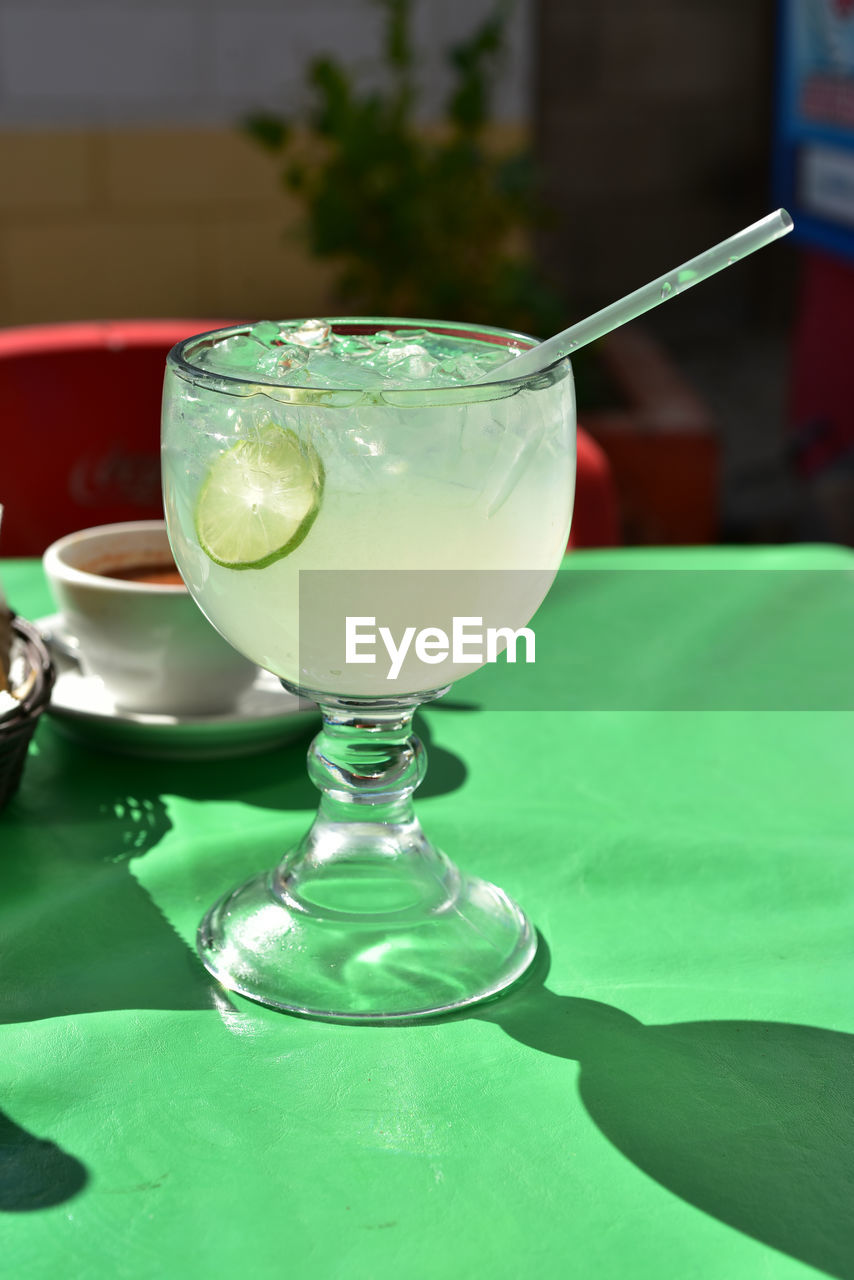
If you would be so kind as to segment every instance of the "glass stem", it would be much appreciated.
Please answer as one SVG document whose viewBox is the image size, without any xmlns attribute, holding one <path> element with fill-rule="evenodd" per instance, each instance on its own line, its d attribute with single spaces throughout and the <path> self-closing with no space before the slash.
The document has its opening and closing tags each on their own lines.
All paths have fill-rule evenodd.
<svg viewBox="0 0 854 1280">
<path fill-rule="evenodd" d="M 415 707 L 401 707 L 379 712 L 368 707 L 361 709 L 322 708 L 323 728 L 313 742 L 308 755 L 308 775 L 321 792 L 320 811 L 328 821 L 366 821 L 395 824 L 413 819 L 412 796 L 426 772 L 426 752 L 411 728 Z M 352 808 L 360 806 L 358 814 Z"/>
<path fill-rule="evenodd" d="M 421 908 L 435 909 L 455 888 L 457 873 L 446 858 L 428 842 L 415 815 L 412 797 L 426 771 L 426 752 L 411 727 L 415 706 L 403 705 L 379 709 L 374 705 L 322 707 L 323 726 L 308 752 L 308 774 L 321 793 L 317 815 L 305 838 L 289 853 L 276 872 L 278 891 L 297 907 L 361 915 Z"/>
</svg>

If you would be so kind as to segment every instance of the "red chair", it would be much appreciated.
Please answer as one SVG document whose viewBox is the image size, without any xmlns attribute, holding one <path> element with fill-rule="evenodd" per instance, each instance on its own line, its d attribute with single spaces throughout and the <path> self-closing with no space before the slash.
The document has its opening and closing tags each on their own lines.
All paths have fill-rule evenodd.
<svg viewBox="0 0 854 1280">
<path fill-rule="evenodd" d="M 610 463 L 603 448 L 579 426 L 577 433 L 577 468 L 575 501 L 568 550 L 617 546 L 620 542 L 620 517 L 617 496 Z"/>
<path fill-rule="evenodd" d="M 0 413 L 3 423 L 0 457 L 0 502 L 5 503 L 0 556 L 39 556 L 50 542 L 75 529 L 117 521 L 162 517 L 159 447 L 160 406 L 166 354 L 172 346 L 186 337 L 230 322 L 206 319 L 135 320 L 67 323 L 0 329 Z M 608 463 L 600 448 L 581 431 L 578 443 L 578 481 L 571 547 L 612 545 L 618 540 L 615 496 Z"/>
<path fill-rule="evenodd" d="M 0 556 L 39 556 L 50 542 L 74 529 L 116 521 L 162 517 L 159 456 L 159 424 L 165 357 L 172 345 L 193 333 L 216 327 L 217 321 L 187 319 L 86 322 L 30 326 L 0 330 L 0 413 L 3 423 L 0 459 L 0 499 L 5 507 L 0 543 Z"/>
</svg>

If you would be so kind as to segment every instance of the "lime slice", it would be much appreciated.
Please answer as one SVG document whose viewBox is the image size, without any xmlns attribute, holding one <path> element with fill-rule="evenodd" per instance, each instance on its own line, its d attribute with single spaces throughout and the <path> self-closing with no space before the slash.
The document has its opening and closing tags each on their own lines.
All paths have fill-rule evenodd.
<svg viewBox="0 0 854 1280">
<path fill-rule="evenodd" d="M 252 439 L 242 440 L 215 460 L 201 488 L 195 511 L 195 530 L 202 550 L 217 564 L 234 569 L 262 568 L 291 553 L 302 543 L 318 514 L 324 482 L 323 466 L 314 449 L 290 431 L 268 422 Z"/>
</svg>

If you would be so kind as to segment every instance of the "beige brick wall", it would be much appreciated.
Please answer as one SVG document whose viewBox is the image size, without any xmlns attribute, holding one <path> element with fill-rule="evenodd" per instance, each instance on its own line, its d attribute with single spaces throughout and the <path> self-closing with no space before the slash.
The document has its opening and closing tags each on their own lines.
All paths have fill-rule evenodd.
<svg viewBox="0 0 854 1280">
<path fill-rule="evenodd" d="M 289 316 L 334 310 L 330 269 L 311 260 L 298 235 L 299 210 L 279 185 L 274 161 L 236 131 L 225 128 L 0 132 L 0 323 L 6 325 L 78 319 L 142 316 Z"/>
<path fill-rule="evenodd" d="M 340 312 L 333 290 L 334 268 L 311 259 L 300 232 L 301 208 L 281 186 L 276 160 L 234 129 L 224 128 L 129 129 L 70 132 L 0 132 L 0 171 L 6 178 L 0 189 L 0 326 L 79 319 L 146 317 L 282 318 Z M 527 135 L 521 125 L 496 125 L 491 134 L 495 147 L 519 147 Z"/>
</svg>

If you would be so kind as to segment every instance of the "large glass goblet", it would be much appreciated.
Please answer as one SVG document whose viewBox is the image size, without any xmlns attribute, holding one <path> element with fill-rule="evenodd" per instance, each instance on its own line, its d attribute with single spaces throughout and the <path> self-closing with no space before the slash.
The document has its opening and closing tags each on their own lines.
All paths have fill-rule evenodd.
<svg viewBox="0 0 854 1280">
<path fill-rule="evenodd" d="M 196 941 L 203 962 L 225 987 L 281 1010 L 338 1020 L 379 1022 L 425 1017 L 487 999 L 520 978 L 535 955 L 535 931 L 518 906 L 499 888 L 462 872 L 426 838 L 413 811 L 412 795 L 425 774 L 425 753 L 412 731 L 413 712 L 485 659 L 482 653 L 443 651 L 436 639 L 461 613 L 513 631 L 528 624 L 552 581 L 567 543 L 574 489 L 575 423 L 573 384 L 568 359 L 527 378 L 438 386 L 367 384 L 358 372 L 343 372 L 338 386 L 313 385 L 303 364 L 234 369 L 234 361 L 252 362 L 252 329 L 238 327 L 183 341 L 168 356 L 163 413 L 163 473 L 166 516 L 175 559 L 197 604 L 232 645 L 320 708 L 323 724 L 308 753 L 309 775 L 321 793 L 318 813 L 308 833 L 279 863 L 226 894 L 205 916 Z M 532 343 L 518 334 L 463 325 L 389 319 L 329 320 L 334 337 L 395 344 L 411 354 L 423 332 L 504 358 Z M 300 507 L 299 529 L 273 554 L 235 562 L 216 548 L 246 541 L 264 522 L 266 505 L 282 500 Z M 385 620 L 389 635 L 427 631 L 419 662 L 412 648 L 392 681 L 379 648 L 370 664 L 365 626 Z M 359 621 L 360 656 L 343 646 L 344 612 Z M 284 499 L 277 478 L 281 471 L 293 473 Z"/>
</svg>

